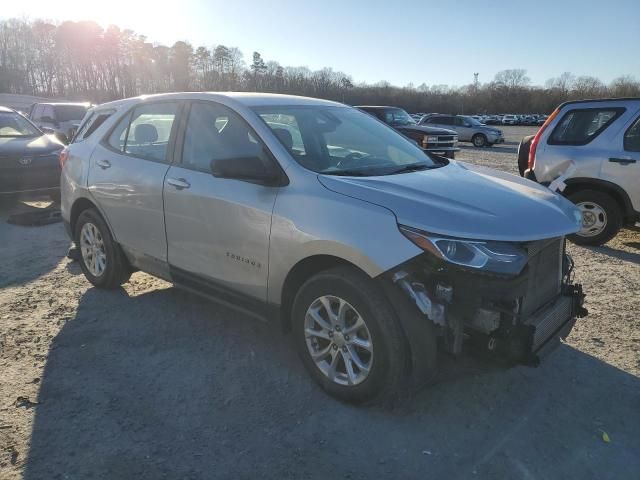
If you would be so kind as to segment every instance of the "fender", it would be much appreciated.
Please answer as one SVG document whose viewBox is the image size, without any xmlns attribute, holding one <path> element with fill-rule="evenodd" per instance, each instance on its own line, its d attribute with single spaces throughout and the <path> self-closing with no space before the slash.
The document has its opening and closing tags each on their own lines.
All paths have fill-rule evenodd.
<svg viewBox="0 0 640 480">
<path fill-rule="evenodd" d="M 600 190 L 608 190 L 614 192 L 618 200 L 622 201 L 624 217 L 638 217 L 639 213 L 635 211 L 627 192 L 622 188 L 614 183 L 604 180 L 585 177 L 574 177 L 564 181 L 569 191 L 575 190 L 575 187 L 582 186 L 592 186 Z"/>
</svg>

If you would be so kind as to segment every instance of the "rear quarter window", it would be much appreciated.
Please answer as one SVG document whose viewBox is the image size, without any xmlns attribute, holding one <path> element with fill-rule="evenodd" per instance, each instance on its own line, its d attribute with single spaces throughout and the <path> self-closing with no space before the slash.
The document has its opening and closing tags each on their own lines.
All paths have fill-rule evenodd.
<svg viewBox="0 0 640 480">
<path fill-rule="evenodd" d="M 74 138 L 73 143 L 77 143 L 90 137 L 116 110 L 110 110 L 108 111 L 99 111 L 91 113 L 89 117 L 80 127 L 77 133 Z"/>
<path fill-rule="evenodd" d="M 640 152 L 640 116 L 631 126 L 625 133 L 624 140 L 624 149 L 627 151 Z"/>
<path fill-rule="evenodd" d="M 625 110 L 625 108 L 589 108 L 585 109 L 574 109 L 565 113 L 552 132 L 547 143 L 551 145 L 585 145 L 589 143 L 599 135 L 621 115 Z"/>
</svg>

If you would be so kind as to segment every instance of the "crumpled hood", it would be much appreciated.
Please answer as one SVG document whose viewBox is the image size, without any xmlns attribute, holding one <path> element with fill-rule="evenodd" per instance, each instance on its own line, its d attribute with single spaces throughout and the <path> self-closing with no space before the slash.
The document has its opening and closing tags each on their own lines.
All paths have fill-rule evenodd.
<svg viewBox="0 0 640 480">
<path fill-rule="evenodd" d="M 0 157 L 12 157 L 24 155 L 39 155 L 61 151 L 64 145 L 51 135 L 42 135 L 37 137 L 29 137 L 25 138 L 15 137 L 0 137 Z"/>
<path fill-rule="evenodd" d="M 569 201 L 546 188 L 528 180 L 495 170 L 459 162 L 451 161 L 449 165 L 440 168 L 394 175 L 371 177 L 346 177 L 319 175 L 319 181 L 329 190 L 388 208 L 396 215 L 398 223 L 441 235 L 483 240 L 530 241 L 570 234 L 579 231 L 581 219 L 578 209 Z"/>
</svg>

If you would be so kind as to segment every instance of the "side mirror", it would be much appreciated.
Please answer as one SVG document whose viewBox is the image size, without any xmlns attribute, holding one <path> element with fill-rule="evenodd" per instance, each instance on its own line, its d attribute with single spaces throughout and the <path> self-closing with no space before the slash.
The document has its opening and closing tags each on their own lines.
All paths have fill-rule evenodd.
<svg viewBox="0 0 640 480">
<path fill-rule="evenodd" d="M 211 172 L 215 177 L 242 180 L 249 182 L 270 186 L 278 186 L 282 185 L 281 175 L 274 168 L 267 168 L 261 158 L 256 157 L 243 157 L 229 158 L 211 161 Z"/>
</svg>

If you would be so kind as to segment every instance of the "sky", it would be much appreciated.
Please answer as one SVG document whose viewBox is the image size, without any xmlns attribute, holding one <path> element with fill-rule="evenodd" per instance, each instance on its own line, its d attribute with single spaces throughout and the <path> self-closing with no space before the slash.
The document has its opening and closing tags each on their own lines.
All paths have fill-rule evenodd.
<svg viewBox="0 0 640 480">
<path fill-rule="evenodd" d="M 629 74 L 640 80 L 640 0 L 510 0 L 406 0 L 402 1 L 358 0 L 183 0 L 177 2 L 162 0 L 24 0 L 16 1 L 2 0 L 0 19 L 14 17 L 41 18 L 54 21 L 71 20 L 92 20 L 104 26 L 114 24 L 146 36 L 149 41 L 170 45 L 179 40 L 189 41 L 194 47 L 222 44 L 239 47 L 249 64 L 252 51 L 259 51 L 265 60 L 275 60 L 285 66 L 306 66 L 314 70 L 327 66 L 350 75 L 355 82 L 375 83 L 383 80 L 395 85 L 419 84 L 456 86 L 473 83 L 473 72 L 478 72 L 480 83 L 489 82 L 498 71 L 511 68 L 525 68 L 534 85 L 543 85 L 546 80 L 568 70 L 576 75 L 593 75 L 607 83 L 620 75 Z"/>
</svg>

